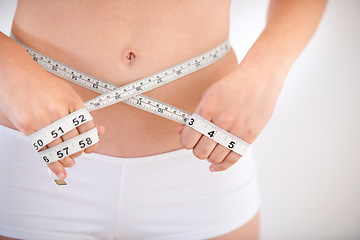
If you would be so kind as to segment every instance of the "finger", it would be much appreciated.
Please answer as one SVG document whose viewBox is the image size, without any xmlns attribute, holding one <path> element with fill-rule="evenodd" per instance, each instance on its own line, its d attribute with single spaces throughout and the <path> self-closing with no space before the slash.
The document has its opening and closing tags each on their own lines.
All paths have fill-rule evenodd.
<svg viewBox="0 0 360 240">
<path fill-rule="evenodd" d="M 196 145 L 193 150 L 193 153 L 197 158 L 202 159 L 207 159 L 210 154 L 213 150 L 217 144 L 217 143 L 210 139 L 210 138 L 203 136 L 202 136 Z"/>
<path fill-rule="evenodd" d="M 64 167 L 60 162 L 57 161 L 52 163 L 47 164 L 48 168 L 57 176 L 62 179 L 65 179 L 67 176 L 67 172 Z M 45 150 L 49 148 L 46 146 L 43 149 Z"/>
<path fill-rule="evenodd" d="M 219 144 L 217 144 L 215 148 L 213 150 L 208 157 L 208 161 L 212 163 L 221 163 L 229 153 L 230 151 L 230 150 L 223 146 Z"/>
<path fill-rule="evenodd" d="M 68 156 L 64 158 L 58 161 L 60 161 L 60 162 L 63 166 L 64 167 L 72 167 L 75 163 L 74 159 L 72 159 L 72 158 Z M 53 147 L 63 142 L 62 138 L 57 138 L 53 141 L 51 142 L 46 146 L 49 148 Z"/>
<path fill-rule="evenodd" d="M 225 157 L 225 159 L 220 163 L 215 163 L 211 164 L 209 168 L 211 172 L 219 171 L 223 171 L 229 168 L 235 164 L 241 157 L 242 156 L 232 151 Z"/>
<path fill-rule="evenodd" d="M 50 163 L 47 165 L 50 170 L 57 176 L 61 179 L 65 179 L 67 177 L 67 173 L 63 165 L 58 161 Z"/>
<path fill-rule="evenodd" d="M 104 134 L 105 132 L 105 127 L 101 125 L 97 124 L 95 124 L 97 128 L 98 132 L 99 137 L 100 136 Z"/>
<path fill-rule="evenodd" d="M 72 130 L 65 134 L 61 137 L 64 142 L 70 139 L 79 135 L 79 133 L 77 129 L 76 128 Z M 83 150 L 80 151 L 74 154 L 70 155 L 70 156 L 73 160 L 78 157 L 83 153 Z M 65 161 L 61 160 L 60 160 L 66 168 L 67 167 L 69 167 L 64 165 Z M 68 161 L 67 159 L 68 163 L 70 163 L 69 159 Z M 72 162 L 75 164 L 75 161 Z"/>
<path fill-rule="evenodd" d="M 92 129 L 96 126 L 94 122 L 92 121 L 88 121 L 90 122 L 87 122 L 78 127 L 77 128 L 80 134 L 88 131 Z M 94 152 L 97 147 L 98 143 L 95 144 L 89 147 L 84 150 L 85 153 L 90 153 Z"/>
<path fill-rule="evenodd" d="M 70 156 L 71 158 L 75 160 L 77 158 L 81 156 L 84 151 L 82 150 L 78 152 L 71 155 Z"/>
<path fill-rule="evenodd" d="M 98 133 L 98 137 L 99 136 L 103 135 L 105 131 L 105 127 L 101 125 L 95 124 L 97 128 Z M 94 149 L 89 149 L 93 151 L 90 152 L 94 152 L 96 149 L 98 145 L 98 143 L 97 143 L 93 145 Z M 85 151 L 85 153 L 91 153 L 86 151 Z"/>
<path fill-rule="evenodd" d="M 202 134 L 194 130 L 188 126 L 185 126 L 180 136 L 180 143 L 184 148 L 189 150 L 194 148 L 197 143 L 200 139 L 202 135 Z"/>
<path fill-rule="evenodd" d="M 75 165 L 75 161 L 74 158 L 70 157 L 72 156 L 68 156 L 58 161 L 64 166 L 62 167 L 68 168 L 73 167 Z"/>
<path fill-rule="evenodd" d="M 181 125 L 179 126 L 178 126 L 176 130 L 179 135 L 181 135 L 185 126 L 186 125 Z"/>
<path fill-rule="evenodd" d="M 187 126 L 185 126 L 180 136 L 180 143 L 184 148 L 189 150 L 194 148 L 196 144 L 200 139 L 202 135 L 202 134 Z"/>
</svg>

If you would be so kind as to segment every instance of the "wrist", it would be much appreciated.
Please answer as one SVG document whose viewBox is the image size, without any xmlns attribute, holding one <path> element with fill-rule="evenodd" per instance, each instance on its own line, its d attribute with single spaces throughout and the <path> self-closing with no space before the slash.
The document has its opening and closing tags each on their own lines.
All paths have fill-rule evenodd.
<svg viewBox="0 0 360 240">
<path fill-rule="evenodd" d="M 253 68 L 257 71 L 262 71 L 268 74 L 287 74 L 293 64 L 296 60 L 297 54 L 290 50 L 274 37 L 270 30 L 264 28 L 264 30 L 243 59 L 239 65 L 248 68 Z"/>
<path fill-rule="evenodd" d="M 234 73 L 242 78 L 250 81 L 251 83 L 256 85 L 255 87 L 259 89 L 260 92 L 262 89 L 266 91 L 270 88 L 280 90 L 282 87 L 286 77 L 293 63 L 289 56 L 280 53 L 275 47 L 265 45 L 261 46 L 259 44 L 254 45 L 247 54 L 238 66 L 234 72 Z"/>
</svg>

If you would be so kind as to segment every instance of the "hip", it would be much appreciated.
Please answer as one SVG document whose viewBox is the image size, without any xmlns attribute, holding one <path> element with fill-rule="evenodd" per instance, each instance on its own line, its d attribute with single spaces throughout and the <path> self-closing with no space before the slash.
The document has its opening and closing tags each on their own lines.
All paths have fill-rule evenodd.
<svg viewBox="0 0 360 240">
<path fill-rule="evenodd" d="M 260 199 L 256 181 L 256 167 L 251 154 L 247 154 L 236 165 L 224 172 L 212 173 L 208 170 L 209 163 L 195 158 L 190 151 L 183 149 L 146 157 L 134 158 L 120 158 L 96 154 L 84 155 L 78 158 L 76 167 L 69 169 L 68 186 L 59 187 L 52 183 L 43 164 L 26 140 L 19 132 L 0 126 L 0 190 L 3 196 L 0 208 L 0 235 L 23 239 L 108 239 L 112 237 L 116 239 L 204 239 L 221 235 L 237 228 L 249 221 L 259 211 Z"/>
</svg>

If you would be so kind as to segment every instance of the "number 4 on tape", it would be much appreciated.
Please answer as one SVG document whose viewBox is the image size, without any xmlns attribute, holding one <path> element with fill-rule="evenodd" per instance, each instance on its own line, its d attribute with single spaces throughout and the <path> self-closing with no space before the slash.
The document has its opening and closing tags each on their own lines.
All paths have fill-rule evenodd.
<svg viewBox="0 0 360 240">
<path fill-rule="evenodd" d="M 194 113 L 188 121 L 187 125 L 211 139 L 215 141 L 225 147 L 243 156 L 249 148 L 250 144 L 241 139 L 234 135 L 222 129 L 195 113 Z"/>
</svg>

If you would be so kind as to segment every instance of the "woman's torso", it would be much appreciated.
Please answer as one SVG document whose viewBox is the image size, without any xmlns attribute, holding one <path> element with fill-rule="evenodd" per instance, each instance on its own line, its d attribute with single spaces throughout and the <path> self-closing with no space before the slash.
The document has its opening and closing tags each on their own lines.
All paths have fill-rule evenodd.
<svg viewBox="0 0 360 240">
<path fill-rule="evenodd" d="M 216 0 L 193 1 L 189 0 L 128 1 L 110 0 L 103 1 L 87 0 L 69 1 L 19 0 L 13 24 L 13 33 L 22 41 L 33 48 L 51 57 L 98 78 L 120 85 L 126 84 L 172 66 L 200 54 L 219 44 L 228 37 L 229 23 L 230 1 Z M 120 103 L 103 109 L 92 112 L 95 122 L 105 126 L 106 132 L 101 138 L 97 152 L 108 155 L 123 157 L 137 157 L 161 153 L 181 148 L 176 130 L 177 123 L 171 121 L 124 104 Z M 225 57 L 213 65 L 144 94 L 152 97 L 192 113 L 199 102 L 202 93 L 206 88 L 232 71 L 238 65 L 235 53 L 231 51 Z M 97 94 L 69 82 L 84 101 L 94 98 Z M 0 111 L 0 124 L 14 128 L 4 115 Z"/>
</svg>

